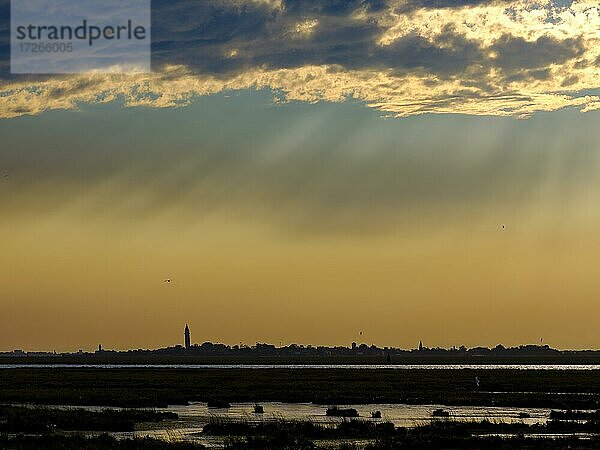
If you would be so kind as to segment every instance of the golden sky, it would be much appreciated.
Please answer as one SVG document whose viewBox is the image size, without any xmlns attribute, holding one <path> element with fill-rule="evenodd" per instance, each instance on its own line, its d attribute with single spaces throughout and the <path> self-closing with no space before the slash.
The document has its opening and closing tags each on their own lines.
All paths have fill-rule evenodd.
<svg viewBox="0 0 600 450">
<path fill-rule="evenodd" d="M 350 0 L 341 2 L 212 0 L 204 2 L 156 2 L 160 19 L 153 22 L 153 73 L 132 75 L 10 76 L 4 54 L 0 70 L 0 350 L 92 350 L 101 342 L 105 348 L 151 348 L 181 343 L 184 323 L 190 323 L 193 342 L 343 344 L 364 340 L 367 344 L 413 347 L 421 340 L 428 346 L 546 343 L 557 348 L 597 348 L 600 284 L 596 262 L 600 241 L 599 165 L 600 11 L 596 2 L 584 0 L 498 1 Z M 1 25 L 7 25 L 6 11 L 0 11 Z"/>
<path fill-rule="evenodd" d="M 90 349 L 100 342 L 107 348 L 157 347 L 180 342 L 183 323 L 190 322 L 194 341 L 300 343 L 347 345 L 354 340 L 385 345 L 412 347 L 419 338 L 429 345 L 477 345 L 537 343 L 542 336 L 547 344 L 562 347 L 593 347 L 598 338 L 597 326 L 599 287 L 594 263 L 600 246 L 595 231 L 562 233 L 540 233 L 538 226 L 519 229 L 477 226 L 477 232 L 435 231 L 404 237 L 397 235 L 381 239 L 336 237 L 285 239 L 257 226 L 232 226 L 225 217 L 181 232 L 180 226 L 164 223 L 145 227 L 142 232 L 112 225 L 92 226 L 86 221 L 62 217 L 14 230 L 1 229 L 13 237 L 2 246 L 11 258 L 2 258 L 3 313 L 2 341 L 5 348 L 48 349 Z M 166 276 L 172 279 L 172 284 L 162 283 Z"/>
<path fill-rule="evenodd" d="M 439 116 L 387 121 L 360 105 L 271 105 L 268 95 L 249 93 L 234 98 L 210 97 L 186 109 L 156 111 L 145 109 L 93 108 L 1 124 L 8 148 L 2 155 L 9 177 L 4 179 L 1 192 L 0 271 L 2 349 L 90 350 L 100 342 L 107 348 L 157 347 L 179 343 L 184 322 L 191 324 L 193 341 L 347 344 L 362 339 L 368 343 L 412 347 L 420 338 L 428 345 L 513 345 L 540 341 L 562 348 L 593 347 L 600 336 L 594 321 L 600 311 L 596 260 L 599 242 L 597 113 L 554 113 L 525 120 Z"/>
</svg>

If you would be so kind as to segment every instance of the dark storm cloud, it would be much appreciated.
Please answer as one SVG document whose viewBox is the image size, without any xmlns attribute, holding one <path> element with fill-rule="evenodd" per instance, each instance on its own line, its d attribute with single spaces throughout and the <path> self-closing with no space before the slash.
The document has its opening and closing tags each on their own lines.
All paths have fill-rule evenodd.
<svg viewBox="0 0 600 450">
<path fill-rule="evenodd" d="M 407 0 L 402 6 L 398 8 L 398 12 L 410 12 L 419 9 L 446 9 L 486 5 L 497 4 L 509 4 L 512 0 Z"/>
<path fill-rule="evenodd" d="M 152 32 L 155 43 L 168 40 L 214 44 L 229 42 L 235 40 L 246 40 L 255 39 L 265 32 L 265 25 L 274 18 L 274 12 L 265 4 L 248 3 L 242 6 L 235 2 L 217 1 L 213 0 L 203 1 L 179 0 L 155 0 L 152 5 Z"/>
<path fill-rule="evenodd" d="M 479 43 L 467 39 L 448 28 L 436 38 L 433 42 L 417 34 L 411 34 L 396 40 L 390 45 L 377 48 L 370 64 L 400 70 L 421 69 L 442 76 L 452 75 L 462 72 L 472 65 L 481 63 L 485 58 Z"/>
<path fill-rule="evenodd" d="M 10 72 L 10 66 L 9 64 L 10 58 L 10 0 L 0 0 L 0 78 L 6 78 Z"/>
<path fill-rule="evenodd" d="M 152 73 L 144 78 L 126 77 L 122 81 L 105 76 L 81 83 L 77 76 L 55 78 L 46 76 L 10 77 L 8 66 L 8 0 L 0 0 L 0 117 L 12 117 L 55 109 L 71 109 L 82 103 L 123 98 L 128 106 L 176 107 L 189 104 L 196 97 L 227 90 L 265 88 L 277 92 L 282 100 L 315 101 L 341 101 L 352 97 L 392 115 L 405 116 L 429 112 L 529 116 L 539 110 L 552 110 L 586 104 L 585 109 L 594 109 L 594 99 L 578 100 L 580 91 L 597 87 L 592 71 L 597 64 L 595 12 L 583 11 L 565 0 L 544 0 L 530 4 L 514 0 L 438 0 L 154 0 L 152 4 Z"/>
<path fill-rule="evenodd" d="M 153 19 L 153 62 L 158 66 L 165 64 L 184 64 L 199 71 L 215 74 L 225 74 L 259 66 L 271 68 L 296 67 L 308 64 L 324 64 L 355 65 L 357 59 L 364 58 L 373 46 L 375 38 L 381 31 L 374 19 L 356 20 L 346 17 L 357 10 L 378 11 L 384 6 L 380 1 L 298 1 L 283 3 L 281 9 L 275 9 L 264 3 L 245 2 L 242 6 L 234 2 L 202 2 L 198 5 L 186 1 L 171 2 L 155 2 Z M 309 39 L 294 39 L 292 31 L 297 24 L 310 19 L 319 21 Z M 230 58 L 226 57 L 227 52 L 234 48 L 239 51 L 238 55 Z"/>
<path fill-rule="evenodd" d="M 183 64 L 199 72 L 217 75 L 230 75 L 252 68 L 276 69 L 328 64 L 350 69 L 371 69 L 401 72 L 420 69 L 442 77 L 459 75 L 469 68 L 477 65 L 484 74 L 487 68 L 498 68 L 516 77 L 521 70 L 542 69 L 552 64 L 560 64 L 583 53 L 585 47 L 580 39 L 568 39 L 561 41 L 548 37 L 542 37 L 532 42 L 506 34 L 488 48 L 474 40 L 470 40 L 449 26 L 431 40 L 413 32 L 397 39 L 387 46 L 378 46 L 377 39 L 386 30 L 381 23 L 386 4 L 380 1 L 350 0 L 319 1 L 315 0 L 284 1 L 281 8 L 274 8 L 265 3 L 245 3 L 209 1 L 197 3 L 186 1 L 154 2 L 153 41 L 153 60 L 156 68 L 166 64 Z M 452 2 L 446 1 L 413 1 L 406 4 L 403 8 L 443 8 L 473 5 L 491 2 L 475 1 Z M 306 20 L 315 20 L 314 28 L 305 36 L 294 35 L 294 27 Z M 497 55 L 493 60 L 488 57 L 491 50 Z M 234 49 L 236 54 L 227 56 Z"/>
<path fill-rule="evenodd" d="M 165 65 L 184 65 L 199 73 L 206 73 L 219 76 L 230 76 L 255 68 L 277 69 L 301 67 L 307 65 L 336 65 L 343 69 L 372 69 L 403 73 L 414 70 L 422 70 L 440 77 L 459 76 L 466 70 L 477 65 L 479 73 L 485 73 L 491 67 L 499 68 L 509 76 L 519 76 L 524 70 L 543 69 L 552 64 L 561 64 L 584 53 L 584 45 L 581 39 L 566 39 L 561 41 L 548 37 L 541 37 L 532 42 L 506 34 L 487 49 L 480 42 L 470 40 L 449 26 L 432 39 L 411 32 L 385 46 L 377 45 L 378 38 L 386 31 L 382 19 L 391 5 L 382 0 L 283 0 L 279 6 L 269 2 L 220 0 L 155 0 L 153 4 L 152 37 L 153 67 L 158 70 Z M 0 73 L 5 78 L 8 74 L 9 0 L 0 0 Z M 458 7 L 497 3 L 483 0 L 408 0 L 400 9 L 405 10 Z M 314 21 L 311 32 L 303 35 L 295 29 L 306 21 Z M 497 55 L 492 61 L 488 56 L 491 50 Z"/>
<path fill-rule="evenodd" d="M 291 0 L 283 0 L 282 3 L 283 10 L 285 10 L 286 14 L 300 16 L 309 14 L 311 15 L 334 16 L 346 16 L 351 14 L 358 9 L 363 9 L 369 12 L 378 12 L 383 10 L 388 6 L 385 0 Z"/>
<path fill-rule="evenodd" d="M 585 50 L 584 44 L 580 38 L 576 39 L 568 38 L 562 41 L 550 37 L 544 36 L 539 37 L 536 41 L 527 41 L 521 37 L 516 37 L 508 35 L 504 35 L 494 43 L 490 50 L 497 52 L 497 58 L 494 60 L 497 66 L 506 70 L 521 69 L 530 69 L 534 68 L 545 67 L 551 64 L 561 64 L 568 60 L 581 56 Z"/>
</svg>

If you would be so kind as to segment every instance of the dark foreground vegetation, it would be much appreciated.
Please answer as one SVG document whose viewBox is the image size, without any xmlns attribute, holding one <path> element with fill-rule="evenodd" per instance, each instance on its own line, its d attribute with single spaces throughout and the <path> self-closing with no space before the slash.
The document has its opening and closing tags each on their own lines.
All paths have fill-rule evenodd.
<svg viewBox="0 0 600 450">
<path fill-rule="evenodd" d="M 21 406 L 0 405 L 0 432 L 11 432 L 42 433 L 58 431 L 132 431 L 137 423 L 148 422 L 158 422 L 168 419 L 174 420 L 178 418 L 177 414 L 169 412 L 158 412 L 146 410 L 115 410 L 107 409 L 100 411 L 90 411 L 78 409 L 63 409 L 39 407 L 34 408 Z"/>
<path fill-rule="evenodd" d="M 190 401 L 251 402 L 273 401 L 292 402 L 310 402 L 327 405 L 386 403 L 544 407 L 558 409 L 600 409 L 600 371 L 558 370 L 463 369 L 459 370 L 422 370 L 300 369 L 159 369 L 19 368 L 15 369 L 0 369 L 0 403 L 26 403 L 115 406 L 134 407 L 185 404 Z M 477 376 L 479 388 L 474 380 Z"/>
<path fill-rule="evenodd" d="M 585 439 L 575 436 L 554 437 L 551 433 L 557 432 L 553 426 L 481 422 L 464 422 L 442 421 L 411 429 L 396 427 L 390 423 L 377 423 L 353 420 L 345 421 L 335 426 L 306 422 L 268 422 L 256 423 L 215 420 L 204 427 L 203 434 L 222 438 L 226 449 L 250 449 L 303 450 L 322 448 L 333 450 L 357 450 L 428 449 L 432 450 L 451 449 L 512 449 L 516 448 L 537 449 L 600 449 L 600 439 L 598 434 L 588 434 Z M 92 437 L 51 433 L 39 436 L 23 435 L 12 436 L 0 434 L 0 448 L 19 450 L 39 449 L 58 450 L 66 449 L 99 450 L 111 449 L 124 450 L 198 450 L 205 447 L 194 443 L 170 443 L 149 438 L 117 440 L 107 435 Z M 579 432 L 578 424 L 570 424 L 567 433 Z"/>
<path fill-rule="evenodd" d="M 199 450 L 205 448 L 199 444 L 182 443 L 172 443 L 150 438 L 136 439 L 128 439 L 118 440 L 106 435 L 88 438 L 78 435 L 54 435 L 32 436 L 21 435 L 12 437 L 5 435 L 0 435 L 0 448 L 8 450 Z"/>
<path fill-rule="evenodd" d="M 262 437 L 266 439 L 276 435 L 286 434 L 309 439 L 388 439 L 404 440 L 409 439 L 416 440 L 425 437 L 429 440 L 452 436 L 464 439 L 469 438 L 486 439 L 497 434 L 502 434 L 506 438 L 531 434 L 543 436 L 548 435 L 576 433 L 585 433 L 600 438 L 600 422 L 594 421 L 584 421 L 572 422 L 556 420 L 552 420 L 545 424 L 532 424 L 499 422 L 484 420 L 479 422 L 469 421 L 443 420 L 435 421 L 430 424 L 414 428 L 395 427 L 391 422 L 374 422 L 354 419 L 344 421 L 334 426 L 328 424 L 305 421 L 279 421 L 261 422 L 235 421 L 223 419 L 214 419 L 204 427 L 203 434 L 215 436 L 229 436 Z"/>
<path fill-rule="evenodd" d="M 592 411 L 586 411 L 568 410 L 566 411 L 551 411 L 550 415 L 550 419 L 557 420 L 577 420 L 579 421 L 584 420 L 591 421 L 600 422 L 600 410 Z"/>
<path fill-rule="evenodd" d="M 342 423 L 335 427 L 303 422 L 298 423 L 282 422 L 268 424 L 250 425 L 245 423 L 229 424 L 221 423 L 207 425 L 204 432 L 211 435 L 230 436 L 226 440 L 226 449 L 310 449 L 317 448 L 315 442 L 319 442 L 319 447 L 343 450 L 363 448 L 369 450 L 415 449 L 507 449 L 521 448 L 542 449 L 596 449 L 600 443 L 598 436 L 591 436 L 586 439 L 570 436 L 558 438 L 542 435 L 553 431 L 543 426 L 531 426 L 520 424 L 496 424 L 489 422 L 439 422 L 413 429 L 397 428 L 388 423 L 375 424 L 367 422 L 351 421 Z M 527 433 L 542 433 L 535 438 L 528 437 Z M 364 443 L 360 446 L 352 443 L 358 440 Z M 333 443 L 327 445 L 327 440 Z"/>
<path fill-rule="evenodd" d="M 288 435 L 296 439 L 309 439 L 316 440 L 380 438 L 394 435 L 396 429 L 392 423 L 376 423 L 367 421 L 351 420 L 344 421 L 335 426 L 307 421 L 270 421 L 255 423 L 244 421 L 234 421 L 215 419 L 204 427 L 203 433 L 212 436 L 243 437 L 270 439 L 276 436 Z"/>
<path fill-rule="evenodd" d="M 395 427 L 392 423 L 353 419 L 346 419 L 337 424 L 302 421 L 244 421 L 215 418 L 203 428 L 202 435 L 220 438 L 227 449 L 257 449 L 298 450 L 321 448 L 336 450 L 449 449 L 502 449 L 519 448 L 542 449 L 600 449 L 600 425 L 598 411 L 553 411 L 547 424 L 504 423 L 487 421 L 471 422 L 441 419 L 426 425 L 413 428 Z M 108 435 L 86 436 L 70 432 L 72 430 L 89 432 L 95 430 L 131 430 L 137 423 L 177 418 L 175 414 L 166 414 L 143 410 L 105 411 L 96 412 L 29 407 L 1 406 L 0 411 L 0 448 L 18 450 L 38 449 L 141 450 L 150 449 L 182 450 L 203 449 L 203 445 L 191 443 L 170 443 L 152 439 L 116 439 Z"/>
<path fill-rule="evenodd" d="M 151 439 L 131 439 L 117 440 L 108 435 L 86 437 L 72 432 L 111 432 L 133 431 L 135 426 L 142 423 L 156 422 L 178 419 L 177 414 L 168 412 L 158 412 L 146 410 L 115 410 L 89 411 L 78 409 L 61 409 L 45 407 L 32 407 L 5 405 L 0 405 L 0 449 L 83 449 L 152 450 L 156 449 L 179 450 L 197 449 L 202 447 L 186 444 L 170 444 L 163 441 Z"/>
<path fill-rule="evenodd" d="M 366 445 L 365 450 L 421 449 L 543 449 L 599 449 L 600 439 L 598 435 L 589 436 L 584 439 L 576 436 L 566 436 L 557 438 L 552 436 L 543 437 L 543 434 L 554 432 L 544 426 L 517 424 L 498 424 L 485 421 L 472 423 L 444 421 L 413 429 L 397 428 L 393 434 L 377 438 L 374 443 Z M 536 434 L 535 438 L 528 434 Z"/>
</svg>

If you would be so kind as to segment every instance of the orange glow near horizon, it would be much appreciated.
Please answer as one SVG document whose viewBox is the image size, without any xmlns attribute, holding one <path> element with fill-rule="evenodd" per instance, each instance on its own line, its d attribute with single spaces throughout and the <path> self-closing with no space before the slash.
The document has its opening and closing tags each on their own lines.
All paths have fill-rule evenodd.
<svg viewBox="0 0 600 450">
<path fill-rule="evenodd" d="M 274 237 L 272 231 L 258 226 L 233 225 L 225 220 L 211 220 L 180 233 L 168 222 L 146 226 L 142 232 L 112 224 L 98 229 L 64 218 L 1 230 L 2 236 L 12 235 L 3 248 L 13 257 L 0 259 L 0 281 L 5 299 L 2 317 L 2 351 L 20 347 L 29 350 L 91 350 L 101 342 L 105 348 L 152 348 L 180 343 L 184 322 L 191 324 L 193 342 L 258 343 L 348 344 L 353 341 L 410 348 L 422 338 L 429 346 L 519 344 L 544 342 L 558 348 L 593 347 L 600 337 L 594 323 L 600 309 L 596 300 L 600 289 L 594 274 L 595 260 L 600 242 L 593 233 L 541 234 L 538 229 L 508 225 L 507 230 L 485 224 L 473 225 L 468 233 L 461 233 L 464 223 L 449 231 L 409 232 L 410 240 L 399 233 L 381 238 Z"/>
</svg>

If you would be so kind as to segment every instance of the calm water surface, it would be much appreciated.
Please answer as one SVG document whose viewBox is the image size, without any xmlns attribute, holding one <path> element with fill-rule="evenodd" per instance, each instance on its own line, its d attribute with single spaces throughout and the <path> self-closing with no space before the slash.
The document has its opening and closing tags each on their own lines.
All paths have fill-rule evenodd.
<svg viewBox="0 0 600 450">
<path fill-rule="evenodd" d="M 206 403 L 197 402 L 187 405 L 174 405 L 163 408 L 151 408 L 160 412 L 173 412 L 179 415 L 178 419 L 154 423 L 138 424 L 136 431 L 130 432 L 114 432 L 108 433 L 117 438 L 151 437 L 171 442 L 186 441 L 200 443 L 209 448 L 224 448 L 225 437 L 219 436 L 207 436 L 202 434 L 203 427 L 211 421 L 218 420 L 244 421 L 255 423 L 283 420 L 290 421 L 308 421 L 332 426 L 347 419 L 326 416 L 327 405 L 316 405 L 309 403 L 260 402 L 264 409 L 264 414 L 254 414 L 254 403 L 232 403 L 230 408 L 209 408 Z M 414 405 L 398 404 L 378 404 L 363 405 L 344 405 L 345 408 L 354 408 L 358 411 L 360 418 L 351 420 L 361 420 L 373 422 L 391 422 L 398 426 L 410 428 L 428 424 L 436 420 L 448 420 L 432 418 L 432 412 L 436 409 L 441 408 L 449 412 L 449 420 L 460 421 L 480 421 L 485 419 L 495 422 L 535 424 L 545 424 L 549 418 L 551 410 L 546 408 L 533 408 L 478 406 Z M 528 437 L 564 437 L 569 436 L 590 437 L 585 433 L 568 433 L 552 435 L 530 433 Z M 48 406 L 63 409 L 83 409 L 93 411 L 108 409 L 101 406 Z M 338 444 L 343 441 L 314 441 L 320 447 L 328 447 L 332 444 Z M 343 440 L 363 448 L 369 440 Z M 371 419 L 371 413 L 375 411 L 381 411 L 382 419 Z M 89 432 L 88 435 L 101 434 L 97 432 Z M 527 417 L 518 417 L 526 413 Z"/>
<path fill-rule="evenodd" d="M 153 424 L 143 425 L 136 432 L 112 433 L 115 437 L 125 438 L 149 436 L 169 441 L 189 441 L 198 442 L 212 448 L 220 448 L 224 442 L 222 437 L 203 436 L 201 432 L 203 427 L 212 420 L 229 420 L 236 421 L 243 420 L 257 423 L 280 420 L 295 421 L 307 421 L 332 425 L 348 419 L 329 417 L 325 416 L 328 406 L 309 403 L 260 402 L 264 409 L 264 414 L 255 414 L 253 411 L 254 403 L 232 403 L 229 409 L 209 408 L 206 403 L 195 403 L 185 406 L 180 405 L 154 409 L 158 411 L 168 411 L 177 413 L 180 419 Z M 368 405 L 344 405 L 344 407 L 354 408 L 359 412 L 360 420 L 379 422 L 393 422 L 396 426 L 413 427 L 429 423 L 433 420 L 444 420 L 432 418 L 432 413 L 435 409 L 442 408 L 448 411 L 452 420 L 479 421 L 485 419 L 510 423 L 515 422 L 530 424 L 546 423 L 551 409 L 504 407 L 424 405 L 386 404 L 370 404 Z M 371 412 L 379 410 L 382 414 L 382 419 L 371 419 Z M 76 407 L 91 410 L 100 410 L 106 408 L 100 407 Z M 519 413 L 527 413 L 530 418 L 519 418 Z"/>
<path fill-rule="evenodd" d="M 549 364 L 437 364 L 361 365 L 342 364 L 332 365 L 304 364 L 300 365 L 290 364 L 271 365 L 249 364 L 172 364 L 0 364 L 0 369 L 31 368 L 74 368 L 125 369 L 140 368 L 163 369 L 353 369 L 376 370 L 385 369 L 389 370 L 424 369 L 434 370 L 447 369 L 459 370 L 464 369 L 506 369 L 529 370 L 600 370 L 600 364 L 585 365 Z"/>
</svg>

